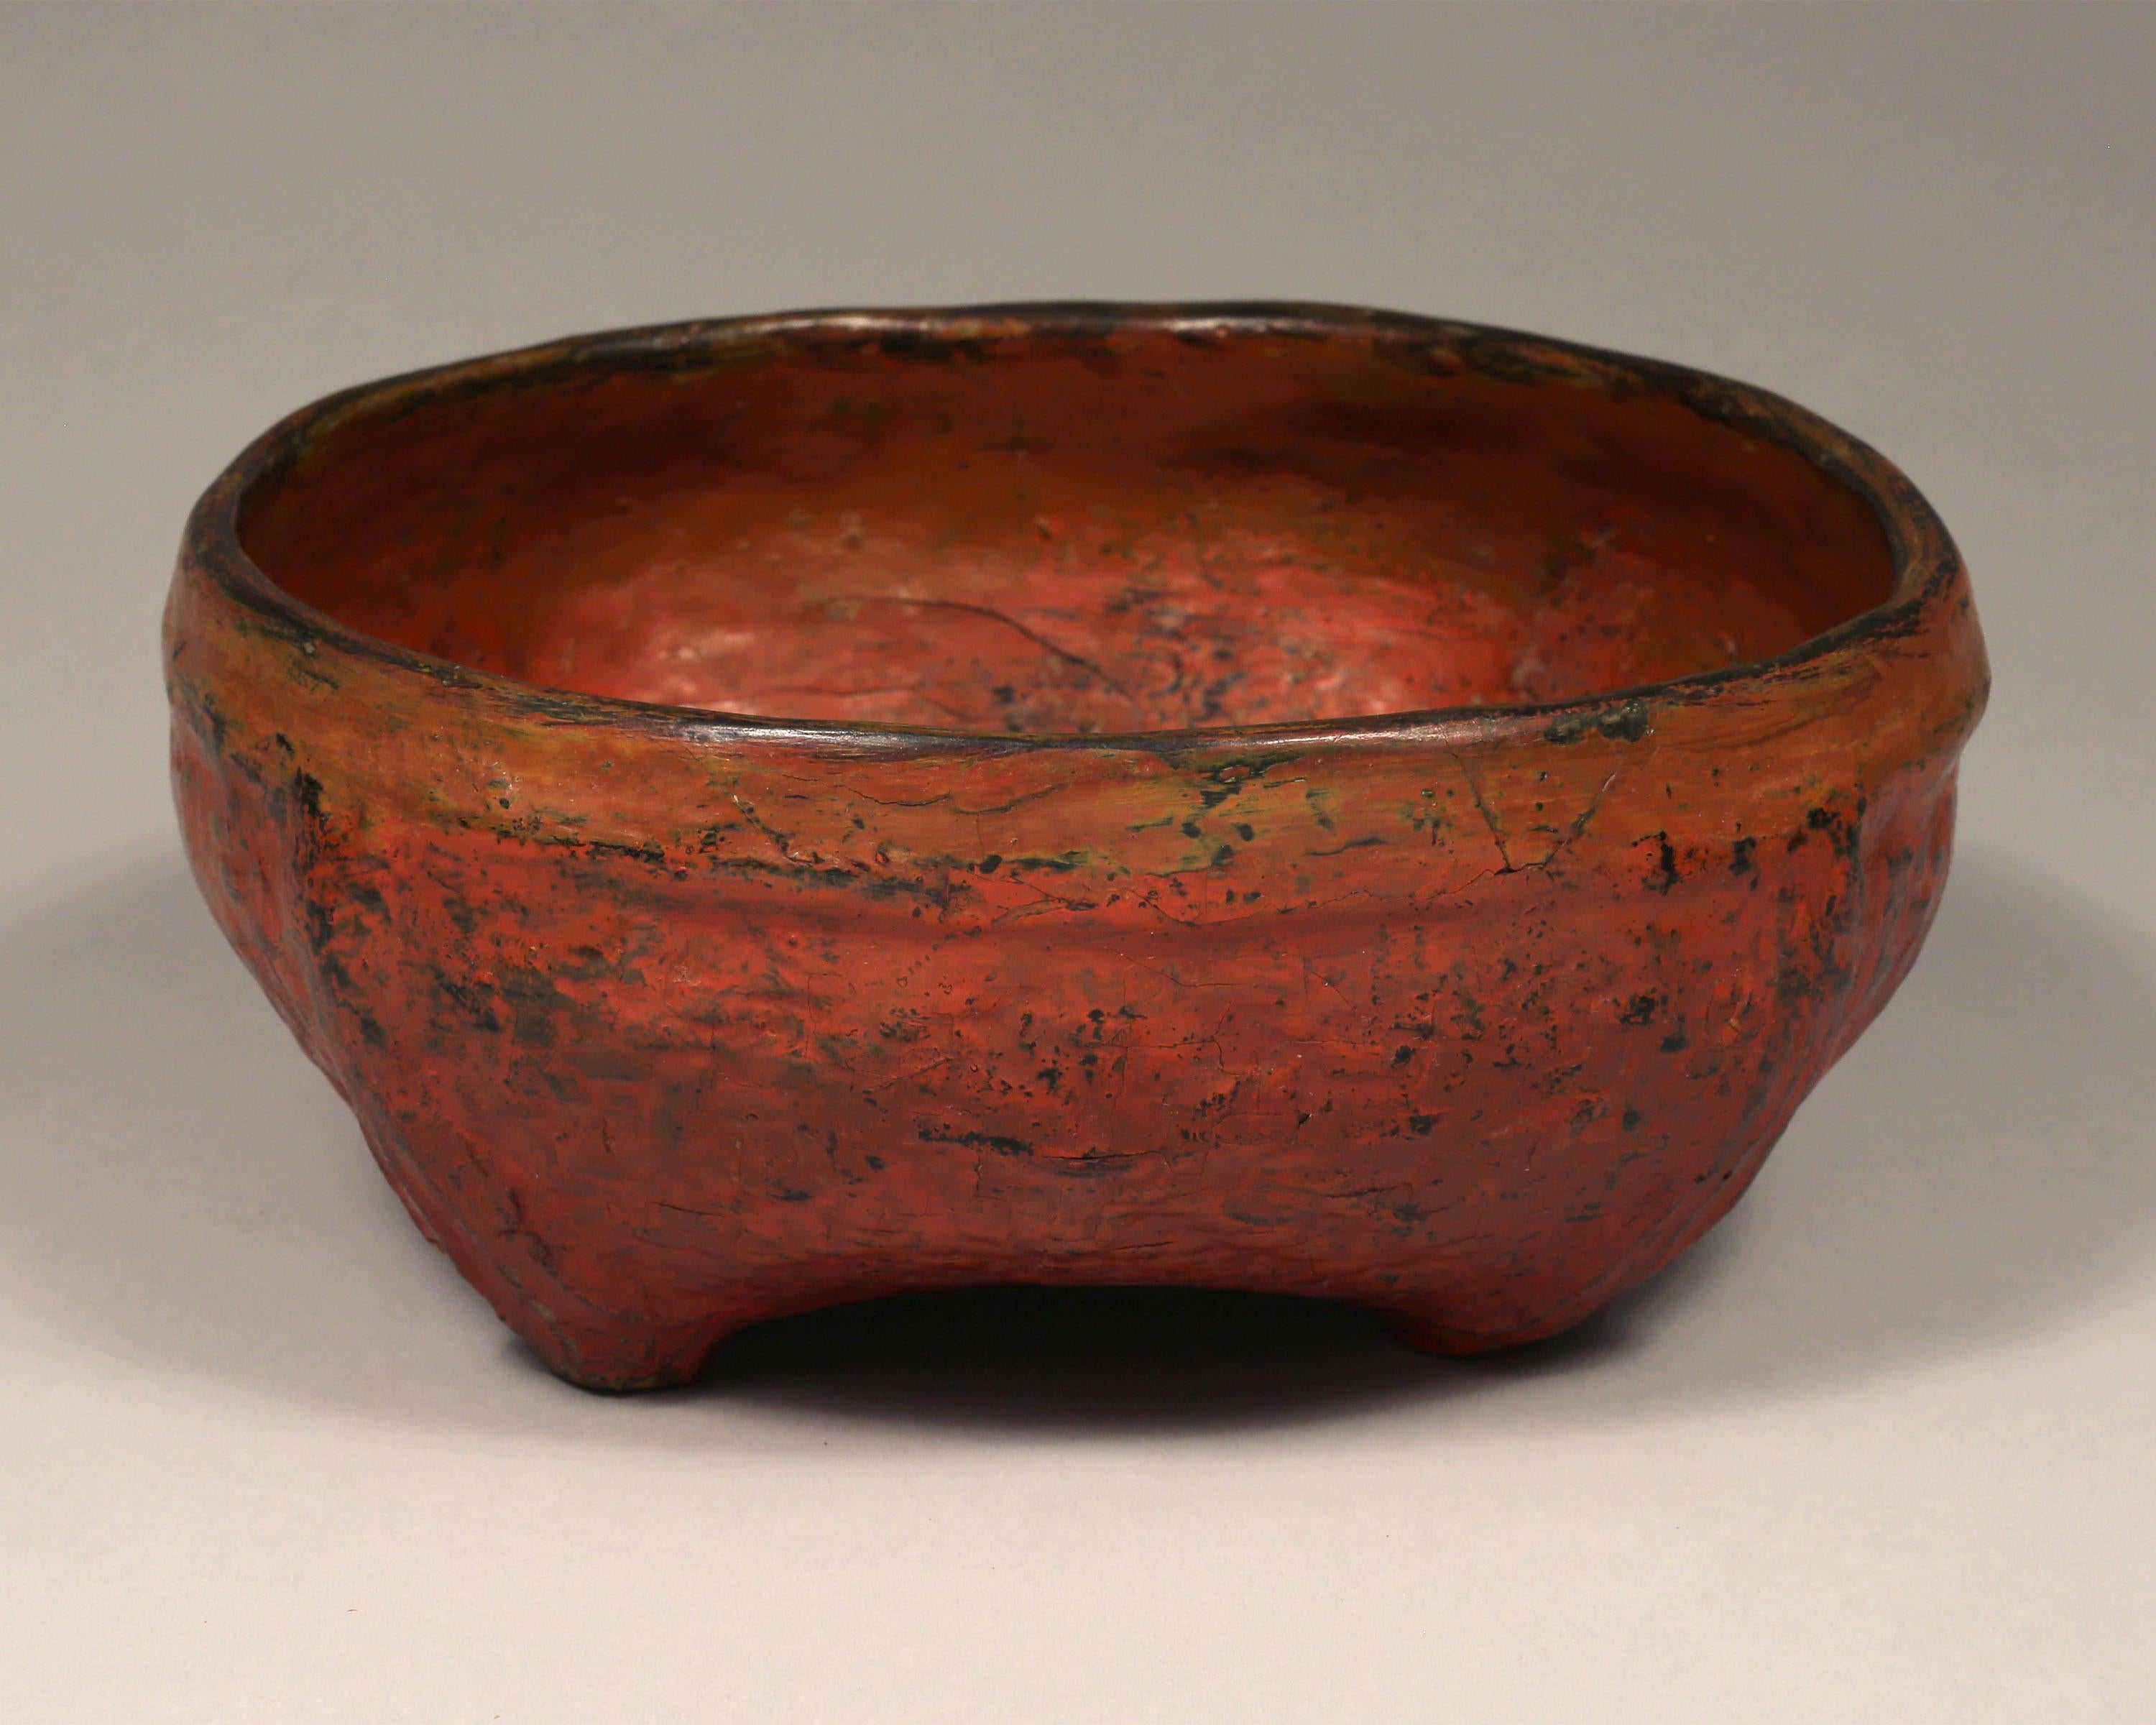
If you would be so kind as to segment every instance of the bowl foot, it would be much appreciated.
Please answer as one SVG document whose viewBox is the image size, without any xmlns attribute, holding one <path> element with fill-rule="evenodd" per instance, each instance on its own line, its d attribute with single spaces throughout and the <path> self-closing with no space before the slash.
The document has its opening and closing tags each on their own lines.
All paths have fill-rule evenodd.
<svg viewBox="0 0 2156 1725">
<path fill-rule="evenodd" d="M 511 1325 L 550 1373 L 575 1387 L 597 1394 L 615 1394 L 686 1386 L 701 1378 L 716 1349 L 743 1325 L 739 1320 L 722 1319 L 690 1326 L 624 1325 L 605 1327 L 563 1325 L 534 1315 L 531 1322 Z"/>
<path fill-rule="evenodd" d="M 1394 1307 L 1380 1311 L 1379 1315 L 1396 1338 L 1414 1350 L 1436 1357 L 1461 1358 L 1492 1353 L 1539 1338 L 1545 1332 L 1540 1328 L 1496 1332 L 1464 1329 L 1458 1325 L 1456 1312 L 1443 1310 L 1427 1310 Z"/>
</svg>

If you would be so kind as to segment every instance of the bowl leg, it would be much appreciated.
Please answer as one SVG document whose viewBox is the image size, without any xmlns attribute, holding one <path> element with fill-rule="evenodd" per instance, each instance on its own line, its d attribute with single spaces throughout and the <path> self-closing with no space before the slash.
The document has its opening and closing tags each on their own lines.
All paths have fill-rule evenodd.
<svg viewBox="0 0 2156 1725">
<path fill-rule="evenodd" d="M 1529 1338 L 1496 1335 L 1460 1328 L 1452 1308 L 1434 1305 L 1429 1307 L 1389 1307 L 1378 1312 L 1389 1329 L 1399 1341 L 1419 1352 L 1442 1358 L 1461 1358 L 1498 1351 Z"/>
<path fill-rule="evenodd" d="M 537 1312 L 502 1315 L 550 1373 L 579 1389 L 599 1394 L 623 1394 L 688 1385 L 701 1378 L 714 1351 L 744 1324 L 729 1318 L 716 1318 L 686 1325 L 643 1324 L 624 1322 L 607 1326 L 572 1325 Z"/>
<path fill-rule="evenodd" d="M 1491 1353 L 1543 1340 L 1568 1330 L 1593 1314 L 1607 1299 L 1590 1285 L 1553 1304 L 1548 1297 L 1494 1307 L 1463 1296 L 1457 1289 L 1419 1299 L 1394 1297 L 1373 1308 L 1396 1338 L 1419 1352 L 1445 1358 L 1461 1358 Z"/>
<path fill-rule="evenodd" d="M 670 1287 L 663 1274 L 598 1284 L 567 1273 L 557 1247 L 541 1237 L 519 1204 L 505 1209 L 498 1184 L 470 1173 L 460 1181 L 429 1179 L 399 1133 L 362 1113 L 376 1159 L 416 1224 L 550 1372 L 574 1386 L 602 1394 L 683 1386 L 700 1378 L 716 1348 L 737 1332 L 770 1313 L 715 1287 Z M 629 1300 L 647 1308 L 623 1310 Z"/>
</svg>

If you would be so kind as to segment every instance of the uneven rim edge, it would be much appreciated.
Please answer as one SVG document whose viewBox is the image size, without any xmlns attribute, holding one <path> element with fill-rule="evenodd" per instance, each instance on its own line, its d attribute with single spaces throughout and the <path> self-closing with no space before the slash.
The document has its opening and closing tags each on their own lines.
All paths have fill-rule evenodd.
<svg viewBox="0 0 2156 1725">
<path fill-rule="evenodd" d="M 849 755 L 1010 752 L 1059 749 L 1178 754 L 1363 742 L 1375 746 L 1431 738 L 1585 730 L 1650 706 L 1689 704 L 1746 685 L 1763 687 L 1871 642 L 1907 633 L 1964 570 L 1945 525 L 1913 484 L 1880 453 L 1818 415 L 1772 392 L 1681 365 L 1502 327 L 1316 301 L 1193 302 L 1034 301 L 950 306 L 822 309 L 629 327 L 557 339 L 366 382 L 300 407 L 256 438 L 213 480 L 189 514 L 180 553 L 270 631 L 307 646 L 387 666 L 499 706 L 506 716 L 580 727 L 610 726 L 703 745 L 733 741 Z M 613 369 L 696 369 L 730 347 L 823 333 L 865 338 L 916 335 L 951 344 L 1032 336 L 1096 338 L 1138 329 L 1200 336 L 1284 334 L 1383 342 L 1452 355 L 1465 368 L 1518 378 L 1640 386 L 1718 423 L 1785 447 L 1856 495 L 1881 525 L 1892 568 L 1887 598 L 1776 656 L 1563 701 L 1467 706 L 1262 724 L 1116 732 L 996 732 L 755 716 L 560 690 L 470 667 L 359 631 L 287 593 L 251 559 L 239 539 L 239 513 L 255 489 L 292 470 L 325 436 L 356 417 L 415 410 L 433 401 Z"/>
</svg>

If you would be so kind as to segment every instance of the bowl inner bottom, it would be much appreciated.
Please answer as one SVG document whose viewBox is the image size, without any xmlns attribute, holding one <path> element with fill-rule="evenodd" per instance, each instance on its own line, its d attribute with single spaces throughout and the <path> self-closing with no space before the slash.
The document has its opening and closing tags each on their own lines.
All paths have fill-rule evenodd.
<svg viewBox="0 0 2156 1725">
<path fill-rule="evenodd" d="M 621 374 L 459 396 L 346 422 L 246 508 L 242 536 L 258 563 L 290 592 L 369 634 L 554 689 L 768 716 L 1031 733 L 1124 731 L 1310 720 L 1460 705 L 1565 700 L 1774 655 L 1884 598 L 1892 575 L 1885 541 L 1864 503 L 1793 453 L 1650 394 L 1413 370 L 1348 343 L 1252 336 L 1210 347 L 1143 334 L 1097 350 L 1027 345 L 957 361 L 868 353 L 784 354 L 747 369 Z"/>
</svg>

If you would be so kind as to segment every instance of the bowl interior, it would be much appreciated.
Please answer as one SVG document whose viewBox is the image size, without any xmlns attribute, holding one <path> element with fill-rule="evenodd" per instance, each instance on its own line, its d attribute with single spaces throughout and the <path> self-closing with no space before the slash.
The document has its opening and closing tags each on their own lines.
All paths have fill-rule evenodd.
<svg viewBox="0 0 2156 1725">
<path fill-rule="evenodd" d="M 1776 655 L 1884 600 L 1894 573 L 1884 534 L 1863 500 L 1787 448 L 1713 421 L 1653 391 L 1412 367 L 1368 341 L 1259 331 L 1135 330 L 1083 339 L 1037 331 L 955 347 L 929 339 L 716 345 L 690 365 L 541 368 L 362 409 L 342 420 L 244 505 L 242 542 L 271 581 L 364 634 L 558 690 L 774 716 L 1040 734 L 1175 729 L 1573 699 Z"/>
</svg>

